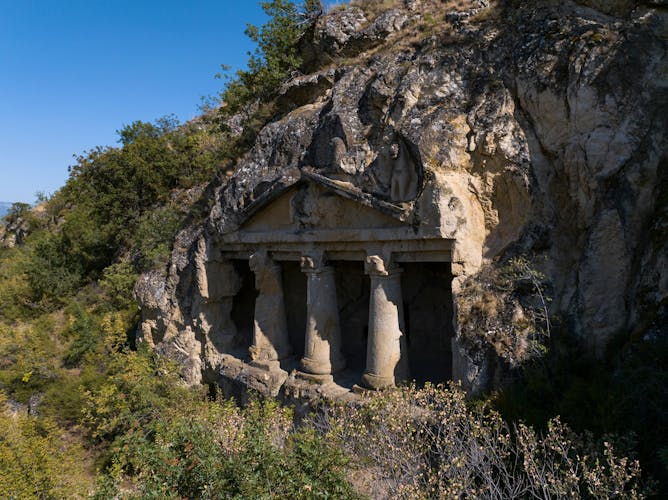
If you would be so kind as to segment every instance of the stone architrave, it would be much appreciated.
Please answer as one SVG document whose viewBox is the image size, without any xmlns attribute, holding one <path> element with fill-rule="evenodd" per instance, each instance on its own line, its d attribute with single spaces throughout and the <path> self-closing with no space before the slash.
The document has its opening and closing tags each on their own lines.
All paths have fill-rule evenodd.
<svg viewBox="0 0 668 500">
<path fill-rule="evenodd" d="M 253 337 L 253 344 L 249 349 L 252 360 L 257 365 L 265 365 L 271 368 L 276 365 L 278 361 L 291 355 L 282 282 L 282 269 L 262 250 L 251 255 L 248 263 L 255 276 L 256 288 L 259 292 L 255 305 Z"/>
<path fill-rule="evenodd" d="M 307 378 L 322 381 L 332 381 L 332 374 L 342 370 L 346 364 L 341 352 L 341 337 L 336 292 L 335 276 L 333 267 L 323 265 L 321 255 L 319 259 L 309 256 L 303 256 L 301 260 L 302 271 L 307 275 L 307 315 L 305 339 L 305 352 L 300 364 L 301 374 Z"/>
<path fill-rule="evenodd" d="M 401 269 L 387 265 L 387 260 L 375 254 L 366 258 L 365 272 L 370 276 L 370 298 L 366 369 L 361 381 L 363 386 L 370 389 L 381 389 L 393 386 L 396 379 L 405 379 L 408 375 L 408 365 L 406 355 L 403 312 L 403 304 L 401 282 Z"/>
</svg>

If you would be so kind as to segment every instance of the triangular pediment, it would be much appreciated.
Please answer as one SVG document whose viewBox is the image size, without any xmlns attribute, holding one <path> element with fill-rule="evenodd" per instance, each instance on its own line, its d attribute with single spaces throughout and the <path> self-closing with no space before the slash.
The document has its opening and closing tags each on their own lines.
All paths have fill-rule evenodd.
<svg viewBox="0 0 668 500">
<path fill-rule="evenodd" d="M 407 210 L 403 207 L 387 203 L 361 191 L 348 183 L 328 178 L 313 172 L 304 172 L 299 182 L 289 185 L 284 185 L 266 194 L 248 207 L 248 215 L 240 226 L 239 231 L 285 231 L 347 229 L 365 229 L 388 228 L 405 226 Z"/>
</svg>

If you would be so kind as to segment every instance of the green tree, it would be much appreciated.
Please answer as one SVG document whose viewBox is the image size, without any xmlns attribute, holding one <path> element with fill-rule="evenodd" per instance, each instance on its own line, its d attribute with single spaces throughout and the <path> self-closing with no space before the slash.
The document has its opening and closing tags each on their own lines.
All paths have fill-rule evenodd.
<svg viewBox="0 0 668 500">
<path fill-rule="evenodd" d="M 61 225 L 63 252 L 79 262 L 84 276 L 96 278 L 123 252 L 138 247 L 148 229 L 140 230 L 147 220 L 160 221 L 164 229 L 159 234 L 152 230 L 151 241 L 165 252 L 164 243 L 171 240 L 182 218 L 182 214 L 174 214 L 174 205 L 171 196 L 174 190 L 184 190 L 211 180 L 224 153 L 220 144 L 207 130 L 191 124 L 181 125 L 171 116 L 149 123 L 137 121 L 118 131 L 120 147 L 98 147 L 77 158 L 77 163 L 70 168 L 70 178 L 62 190 L 50 200 L 49 204 L 57 204 L 62 207 L 61 216 L 65 219 Z"/>
<path fill-rule="evenodd" d="M 323 13 L 323 6 L 321 0 L 305 0 L 303 3 L 302 12 L 302 16 L 306 22 L 312 22 Z"/>
<path fill-rule="evenodd" d="M 20 202 L 14 202 L 11 206 L 6 217 L 8 221 L 12 222 L 16 221 L 19 217 L 25 217 L 29 213 L 30 209 L 30 205 L 26 203 Z"/>
<path fill-rule="evenodd" d="M 245 33 L 257 46 L 256 50 L 249 54 L 248 69 L 238 71 L 235 78 L 229 80 L 221 96 L 224 114 L 230 114 L 237 112 L 245 105 L 257 99 L 266 100 L 272 97 L 292 72 L 300 67 L 302 63 L 297 47 L 299 39 L 307 27 L 323 10 L 319 0 L 307 0 L 301 8 L 290 0 L 273 0 L 261 2 L 261 7 L 270 19 L 261 26 L 248 25 Z M 301 18 L 308 22 L 300 22 Z"/>
</svg>

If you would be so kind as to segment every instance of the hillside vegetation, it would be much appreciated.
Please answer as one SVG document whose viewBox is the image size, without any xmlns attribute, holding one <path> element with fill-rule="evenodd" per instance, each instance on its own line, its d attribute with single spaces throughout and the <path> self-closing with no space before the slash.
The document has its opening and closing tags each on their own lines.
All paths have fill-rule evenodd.
<svg viewBox="0 0 668 500">
<path fill-rule="evenodd" d="M 261 2 L 270 21 L 246 32 L 258 47 L 246 69 L 230 77 L 217 103 L 192 122 L 180 124 L 168 116 L 152 123 L 136 122 L 120 130 L 118 146 L 99 147 L 79 155 L 64 186 L 35 208 L 16 204 L 6 217 L 7 233 L 0 236 L 6 244 L 10 232 L 16 244 L 0 246 L 0 496 L 6 498 L 333 498 L 391 497 L 410 498 L 460 497 L 516 498 L 539 497 L 639 498 L 652 493 L 668 464 L 668 444 L 665 439 L 665 371 L 646 372 L 668 360 L 668 344 L 662 352 L 637 349 L 583 366 L 560 356 L 562 366 L 537 362 L 508 391 L 468 402 L 459 386 L 406 387 L 369 397 L 364 405 L 324 404 L 303 420 L 295 420 L 292 409 L 258 398 L 243 407 L 221 398 L 214 387 L 194 389 L 181 385 L 176 364 L 133 341 L 139 315 L 132 291 L 140 272 L 166 266 L 175 237 L 181 227 L 204 218 L 210 209 L 210 184 L 220 184 L 275 110 L 274 101 L 281 83 L 306 64 L 299 49 L 303 34 L 323 10 L 318 0 L 297 5 L 287 0 Z M 393 2 L 358 2 L 372 16 L 390 7 Z M 611 376 L 614 371 L 626 373 L 622 386 Z M 427 26 L 415 36 L 429 36 L 434 26 Z M 649 402 L 640 396 L 649 392 L 656 397 Z"/>
</svg>

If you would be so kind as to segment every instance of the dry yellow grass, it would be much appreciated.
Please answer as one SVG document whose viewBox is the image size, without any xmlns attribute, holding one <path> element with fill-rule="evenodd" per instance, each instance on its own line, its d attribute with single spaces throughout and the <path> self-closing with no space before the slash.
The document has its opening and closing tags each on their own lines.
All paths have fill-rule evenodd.
<svg viewBox="0 0 668 500">
<path fill-rule="evenodd" d="M 434 37 L 447 37 L 443 41 L 454 41 L 449 37 L 453 32 L 453 26 L 447 19 L 447 14 L 464 11 L 474 8 L 478 4 L 473 0 L 454 0 L 428 1 L 424 0 L 420 8 L 420 16 L 417 21 L 408 24 L 401 32 L 387 39 L 395 49 L 420 44 L 426 39 L 430 39 Z M 352 0 L 350 5 L 361 8 L 370 22 L 387 10 L 403 6 L 403 0 Z M 501 10 L 498 0 L 492 0 L 491 5 L 470 17 L 470 21 L 475 23 L 497 18 Z M 374 47 L 374 52 L 382 51 L 381 47 Z"/>
<path fill-rule="evenodd" d="M 387 10 L 401 6 L 403 4 L 402 0 L 352 0 L 351 5 L 361 8 L 367 16 L 372 18 Z"/>
</svg>

